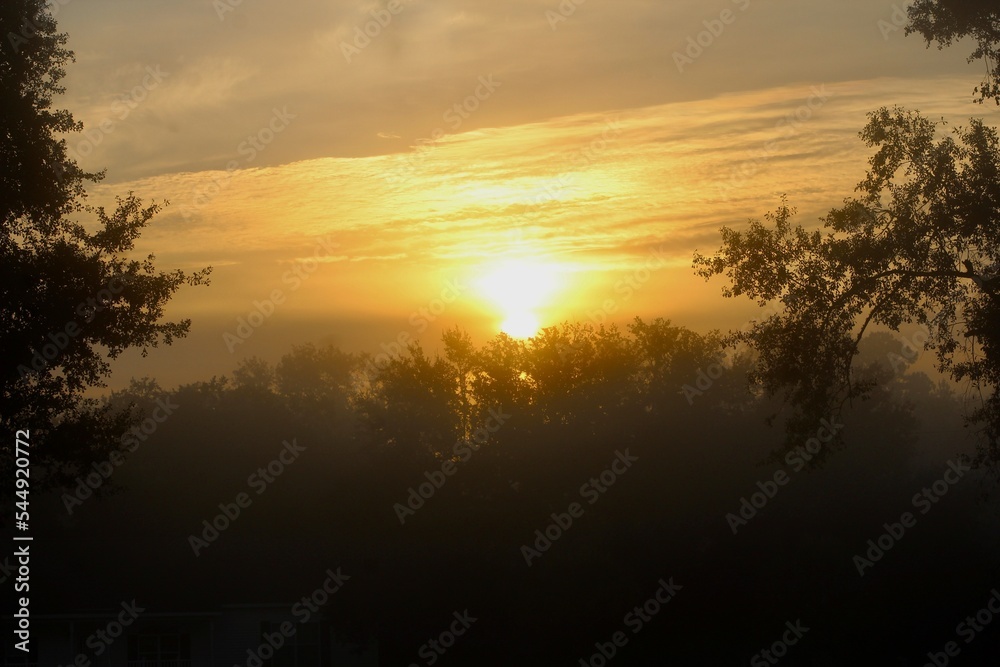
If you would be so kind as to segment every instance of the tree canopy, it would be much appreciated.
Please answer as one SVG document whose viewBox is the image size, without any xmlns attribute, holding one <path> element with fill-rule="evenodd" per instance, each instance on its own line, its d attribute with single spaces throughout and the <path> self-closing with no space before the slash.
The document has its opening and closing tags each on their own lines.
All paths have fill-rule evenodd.
<svg viewBox="0 0 1000 667">
<path fill-rule="evenodd" d="M 186 335 L 190 321 L 163 322 L 164 307 L 179 286 L 206 283 L 208 270 L 191 273 L 156 270 L 153 256 L 133 257 L 135 241 L 160 208 L 158 204 L 145 205 L 132 193 L 119 197 L 114 211 L 86 204 L 85 184 L 98 182 L 104 174 L 84 172 L 67 154 L 65 136 L 83 129 L 69 111 L 53 109 L 53 97 L 63 92 L 64 66 L 73 59 L 65 33 L 58 33 L 48 5 L 38 0 L 13 0 L 0 7 L 0 96 L 5 100 L 0 116 L 0 290 L 0 345 L 5 353 L 0 386 L 3 408 L 0 417 L 5 430 L 30 429 L 35 447 L 33 462 L 49 474 L 35 484 L 56 484 L 71 478 L 74 470 L 117 446 L 131 419 L 130 413 L 114 413 L 83 398 L 86 388 L 101 385 L 110 370 L 109 361 L 130 348 L 148 349 Z"/>
<path fill-rule="evenodd" d="M 677 608 L 630 642 L 628 664 L 661 664 L 667 654 L 678 664 L 739 664 L 793 607 L 825 634 L 798 664 L 849 664 L 863 643 L 871 664 L 891 664 L 903 645 L 921 645 L 929 627 L 949 628 L 995 568 L 1000 547 L 995 529 L 996 504 L 977 501 L 985 471 L 969 471 L 904 544 L 860 578 L 854 556 L 907 498 L 941 474 L 968 446 L 955 391 L 943 390 L 921 372 L 893 373 L 895 355 L 906 354 L 898 338 L 882 332 L 865 337 L 858 362 L 875 368 L 884 389 L 830 422 L 843 427 L 844 448 L 825 441 L 818 451 L 805 443 L 776 462 L 768 459 L 778 438 L 762 419 L 778 401 L 746 392 L 744 356 L 725 355 L 718 339 L 657 319 L 618 328 L 576 323 L 550 327 L 527 341 L 501 334 L 479 345 L 459 329 L 446 332 L 440 355 L 413 346 L 397 355 L 378 356 L 378 373 L 367 373 L 369 358 L 327 346 L 296 346 L 276 362 L 248 358 L 233 375 L 168 389 L 143 380 L 112 396 L 116 404 L 150 406 L 163 399 L 179 407 L 106 482 L 128 491 L 77 502 L 61 491 L 39 504 L 39 570 L 52 572 L 31 589 L 41 608 L 65 609 L 135 595 L 159 609 L 289 599 L 315 587 L 315 575 L 340 564 L 353 579 L 322 608 L 336 630 L 363 646 L 376 637 L 381 662 L 406 665 L 451 610 L 470 608 L 483 622 L 448 657 L 461 666 L 572 664 L 652 594 L 661 576 L 685 586 Z M 208 547 L 190 540 L 240 490 L 249 491 L 254 503 Z M 247 480 L 293 439 L 306 450 L 258 496 Z M 923 573 L 953 568 L 957 552 L 964 565 L 929 596 Z M 573 502 L 583 509 L 568 528 L 539 537 Z M 894 595 L 872 595 L 873 586 L 892 586 Z M 81 534 L 101 549 L 78 549 Z M 635 464 L 625 469 L 613 463 L 627 454 Z"/>
<path fill-rule="evenodd" d="M 966 381 L 980 401 L 972 420 L 985 424 L 989 438 L 983 457 L 997 459 L 998 401 L 994 393 L 1000 379 L 1000 278 L 1000 155 L 996 131 L 976 119 L 943 137 L 937 136 L 938 125 L 915 112 L 883 108 L 871 113 L 861 136 L 874 151 L 868 175 L 857 187 L 858 194 L 827 214 L 822 231 L 791 224 L 795 211 L 785 202 L 763 222 L 751 221 L 747 230 L 722 229 L 722 246 L 714 256 L 695 255 L 696 272 L 707 279 L 724 273 L 731 284 L 723 290 L 726 297 L 746 296 L 760 303 L 780 302 L 783 310 L 728 338 L 731 344 L 746 344 L 759 354 L 752 378 L 770 392 L 784 397 L 795 410 L 788 426 L 793 439 L 815 428 L 818 421 L 851 400 L 869 395 L 874 383 L 858 374 L 854 364 L 862 337 L 876 324 L 896 331 L 909 322 L 928 326 L 928 348 L 936 351 L 938 368 L 958 381 Z"/>
<path fill-rule="evenodd" d="M 969 63 L 982 59 L 986 67 L 985 81 L 973 91 L 979 94 L 980 103 L 991 98 L 1000 106 L 1000 80 L 998 76 L 997 67 L 1000 62 L 1000 8 L 994 0 L 916 0 L 907 10 L 910 22 L 906 29 L 907 34 L 920 33 L 929 45 L 937 41 L 939 48 L 950 46 L 954 42 L 969 36 L 975 41 L 976 47 L 968 58 Z"/>
</svg>

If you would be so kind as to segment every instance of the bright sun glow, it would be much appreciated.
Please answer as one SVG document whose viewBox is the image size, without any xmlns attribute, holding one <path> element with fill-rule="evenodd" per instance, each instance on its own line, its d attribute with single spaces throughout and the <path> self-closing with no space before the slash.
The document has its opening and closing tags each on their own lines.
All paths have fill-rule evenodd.
<svg viewBox="0 0 1000 667">
<path fill-rule="evenodd" d="M 553 266 L 529 260 L 514 260 L 492 267 L 477 283 L 482 294 L 501 310 L 503 319 L 500 330 L 513 337 L 524 338 L 534 336 L 540 328 L 539 313 L 546 305 L 553 295 L 561 287 L 558 273 Z"/>
<path fill-rule="evenodd" d="M 539 323 L 537 318 L 531 313 L 527 311 L 513 312 L 505 319 L 501 325 L 500 330 L 515 338 L 526 338 L 534 336 L 539 329 Z"/>
</svg>

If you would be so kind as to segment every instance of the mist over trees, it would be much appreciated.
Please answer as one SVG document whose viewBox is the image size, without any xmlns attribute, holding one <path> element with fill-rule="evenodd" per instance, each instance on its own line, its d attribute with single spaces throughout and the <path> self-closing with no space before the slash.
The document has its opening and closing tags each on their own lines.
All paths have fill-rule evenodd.
<svg viewBox="0 0 1000 667">
<path fill-rule="evenodd" d="M 867 400 L 816 422 L 808 439 L 785 449 L 782 429 L 764 422 L 771 413 L 792 413 L 745 381 L 755 361 L 749 350 L 727 351 L 717 334 L 700 335 L 666 320 L 636 320 L 625 329 L 565 323 L 524 341 L 500 335 L 478 347 L 457 328 L 446 333 L 442 355 L 431 358 L 416 345 L 399 357 L 354 355 L 330 346 L 298 346 L 275 363 L 250 357 L 228 378 L 214 378 L 168 390 L 147 379 L 107 399 L 110 405 L 136 405 L 148 414 L 164 403 L 173 411 L 88 499 L 73 503 L 74 490 L 48 498 L 47 539 L 59 544 L 75 536 L 103 546 L 77 555 L 66 574 L 80 579 L 74 590 L 45 590 L 45 602 L 79 600 L 91 595 L 141 594 L 154 605 L 293 600 L 325 568 L 341 565 L 352 579 L 324 610 L 346 639 L 361 643 L 377 637 L 381 660 L 406 664 L 452 612 L 467 609 L 479 620 L 448 657 L 457 664 L 575 664 L 619 629 L 631 637 L 621 659 L 634 665 L 744 660 L 769 644 L 784 622 L 801 618 L 810 629 L 795 664 L 840 664 L 861 647 L 874 659 L 915 659 L 930 633 L 944 633 L 976 602 L 967 592 L 987 585 L 1000 545 L 991 527 L 997 504 L 980 497 L 993 487 L 983 471 L 970 470 L 922 516 L 911 499 L 961 461 L 971 442 L 960 417 L 961 396 L 908 368 L 922 353 L 899 336 L 881 332 L 862 340 L 857 371 L 880 381 Z M 907 509 L 919 517 L 917 524 L 860 577 L 855 558 Z M 682 586 L 658 615 L 644 622 L 625 615 L 656 593 L 660 580 Z M 242 490 L 253 502 L 213 538 L 204 525 Z M 303 450 L 269 481 L 258 474 L 292 440 Z M 945 564 L 964 552 L 961 571 Z"/>
<path fill-rule="evenodd" d="M 87 205 L 84 189 L 103 175 L 83 172 L 67 155 L 62 135 L 81 129 L 69 112 L 51 108 L 71 53 L 41 0 L 13 0 L 0 6 L 0 95 L 0 346 L 4 350 L 0 420 L 9 432 L 28 426 L 38 437 L 32 455 L 33 609 L 70 613 L 132 598 L 155 610 L 204 610 L 223 603 L 285 603 L 313 590 L 325 571 L 341 568 L 351 578 L 321 611 L 341 639 L 361 647 L 376 642 L 382 664 L 406 665 L 427 659 L 419 649 L 462 609 L 477 620 L 441 663 L 482 666 L 606 664 L 611 645 L 620 665 L 775 664 L 761 655 L 790 627 L 805 629 L 785 660 L 789 665 L 920 664 L 955 637 L 956 626 L 981 609 L 995 587 L 1000 545 L 995 474 L 1000 427 L 1000 314 L 998 310 L 1000 155 L 996 131 L 977 120 L 942 137 L 939 126 L 913 111 L 875 110 L 861 136 L 875 152 L 857 194 L 827 214 L 823 231 L 797 226 L 790 203 L 741 230 L 724 229 L 718 253 L 694 258 L 701 276 L 729 278 L 725 293 L 780 307 L 741 331 L 699 333 L 664 319 L 635 320 L 625 327 L 562 323 L 523 341 L 501 334 L 479 346 L 459 327 L 444 333 L 440 356 L 413 345 L 399 356 L 356 354 L 326 344 L 297 346 L 277 360 L 248 357 L 229 375 L 166 388 L 147 376 L 102 399 L 83 397 L 109 375 L 109 362 L 126 350 L 166 345 L 188 334 L 190 321 L 163 322 L 164 308 L 180 286 L 205 284 L 208 272 L 158 271 L 152 257 L 134 258 L 135 241 L 161 208 L 124 194 L 113 212 Z M 988 71 L 979 96 L 997 100 L 997 12 L 993 3 L 916 0 L 908 29 L 944 46 L 971 36 Z M 980 628 L 961 649 L 965 664 L 996 664 L 997 626 Z M 944 378 L 916 371 L 931 355 Z M 11 473 L 10 442 L 0 469 Z"/>
<path fill-rule="evenodd" d="M 877 324 L 896 331 L 910 322 L 928 328 L 926 346 L 935 352 L 938 370 L 969 386 L 979 401 L 968 417 L 983 430 L 978 462 L 997 465 L 1000 430 L 1000 351 L 1000 152 L 996 130 L 977 119 L 943 137 L 937 137 L 937 124 L 912 111 L 882 108 L 872 113 L 860 136 L 873 149 L 868 176 L 855 188 L 859 195 L 846 200 L 823 219 L 823 231 L 791 224 L 795 211 L 787 202 L 745 230 L 722 229 L 722 247 L 713 256 L 695 255 L 696 272 L 707 279 L 724 274 L 730 284 L 723 288 L 724 297 L 745 296 L 762 304 L 779 303 L 781 311 L 726 339 L 732 344 L 745 344 L 759 354 L 751 378 L 770 394 L 783 398 L 796 411 L 789 423 L 789 444 L 805 436 L 820 416 L 837 413 L 846 403 L 869 395 L 876 383 L 857 376 L 854 363 L 862 337 Z"/>
</svg>

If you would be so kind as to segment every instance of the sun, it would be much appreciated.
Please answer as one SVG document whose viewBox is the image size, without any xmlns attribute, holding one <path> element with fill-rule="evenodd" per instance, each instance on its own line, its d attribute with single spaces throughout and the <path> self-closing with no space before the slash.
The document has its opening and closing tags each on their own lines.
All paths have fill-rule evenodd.
<svg viewBox="0 0 1000 667">
<path fill-rule="evenodd" d="M 540 328 L 539 314 L 546 306 L 561 286 L 559 272 L 555 266 L 544 262 L 526 259 L 518 259 L 496 264 L 486 269 L 482 278 L 476 282 L 482 296 L 502 312 L 500 330 L 515 338 L 528 338 L 534 336 Z"/>
<path fill-rule="evenodd" d="M 532 337 L 539 331 L 539 321 L 531 312 L 525 311 L 509 313 L 507 318 L 501 323 L 500 330 L 514 338 L 527 338 Z"/>
</svg>

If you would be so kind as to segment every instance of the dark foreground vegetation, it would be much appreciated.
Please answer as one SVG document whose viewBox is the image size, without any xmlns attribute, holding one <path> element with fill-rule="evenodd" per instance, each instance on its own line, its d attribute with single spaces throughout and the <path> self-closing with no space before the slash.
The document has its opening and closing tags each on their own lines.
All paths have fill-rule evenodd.
<svg viewBox="0 0 1000 667">
<path fill-rule="evenodd" d="M 856 372 L 880 380 L 879 389 L 835 419 L 816 424 L 817 440 L 787 452 L 781 427 L 783 407 L 746 389 L 749 355 L 724 355 L 719 341 L 658 320 L 618 330 L 564 324 L 524 343 L 502 335 L 478 349 L 458 330 L 446 334 L 443 358 L 429 358 L 417 347 L 401 358 L 369 360 L 328 347 L 298 347 L 275 365 L 251 358 L 232 375 L 167 390 L 146 379 L 109 399 L 116 409 L 132 404 L 155 418 L 95 495 L 52 492 L 34 522 L 40 557 L 36 609 L 66 609 L 136 598 L 155 608 L 198 608 L 221 602 L 290 602 L 315 589 L 329 567 L 351 577 L 323 611 L 351 642 L 378 642 L 381 664 L 428 664 L 417 650 L 466 608 L 478 621 L 445 653 L 441 665 L 578 665 L 622 631 L 627 641 L 612 660 L 620 665 L 742 665 L 783 637 L 787 621 L 810 629 L 789 651 L 786 665 L 919 664 L 949 641 L 960 641 L 967 665 L 997 655 L 998 629 L 987 626 L 966 646 L 955 627 L 983 607 L 1000 580 L 996 495 L 987 469 L 964 470 L 962 456 L 973 451 L 974 436 L 963 424 L 966 398 L 905 367 L 917 353 L 888 333 L 866 338 Z M 220 532 L 205 527 L 243 492 L 250 503 Z M 675 586 L 672 599 L 653 615 L 635 613 L 666 584 Z M 866 552 L 889 529 L 896 533 L 884 555 Z M 293 440 L 298 450 L 268 474 L 267 468 Z"/>
</svg>

